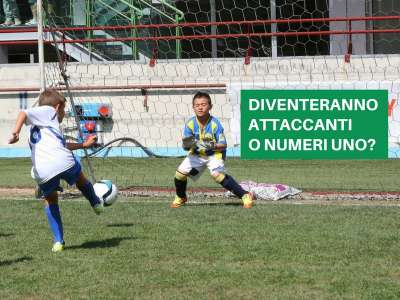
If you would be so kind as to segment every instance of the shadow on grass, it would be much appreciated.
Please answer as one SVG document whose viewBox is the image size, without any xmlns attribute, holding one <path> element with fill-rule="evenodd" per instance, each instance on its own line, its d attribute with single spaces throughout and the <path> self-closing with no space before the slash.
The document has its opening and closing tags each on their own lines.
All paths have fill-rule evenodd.
<svg viewBox="0 0 400 300">
<path fill-rule="evenodd" d="M 10 233 L 0 233 L 0 237 L 8 237 L 13 236 L 16 234 Z"/>
<path fill-rule="evenodd" d="M 30 261 L 34 259 L 31 257 L 24 256 L 16 259 L 0 261 L 0 267 L 13 265 L 14 264 L 26 261 Z"/>
<path fill-rule="evenodd" d="M 131 227 L 135 225 L 134 223 L 117 223 L 113 224 L 108 224 L 107 227 Z"/>
<path fill-rule="evenodd" d="M 112 238 L 103 240 L 93 241 L 89 241 L 84 243 L 80 245 L 76 245 L 67 247 L 65 248 L 69 250 L 78 249 L 82 249 L 101 248 L 109 248 L 119 246 L 119 245 L 122 241 L 131 239 L 135 239 L 136 238 L 128 237 L 125 237 L 121 238 Z"/>
</svg>

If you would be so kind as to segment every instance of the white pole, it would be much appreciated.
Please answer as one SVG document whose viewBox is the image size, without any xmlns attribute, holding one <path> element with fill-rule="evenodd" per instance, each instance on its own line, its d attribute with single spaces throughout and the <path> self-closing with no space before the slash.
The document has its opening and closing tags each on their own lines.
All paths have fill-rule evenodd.
<svg viewBox="0 0 400 300">
<path fill-rule="evenodd" d="M 276 36 L 272 36 L 271 39 L 271 54 L 272 58 L 276 58 L 277 56 L 277 38 Z M 275 20 L 276 18 L 276 1 L 274 0 L 270 0 L 270 6 L 271 16 L 271 20 Z M 278 24 L 274 23 L 272 24 L 271 25 L 271 33 L 276 33 L 277 31 L 277 25 Z"/>
<path fill-rule="evenodd" d="M 37 0 L 37 19 L 38 25 L 37 29 L 38 37 L 38 57 L 40 72 L 40 88 L 41 92 L 45 90 L 46 86 L 45 72 L 44 57 L 44 46 L 43 25 L 43 11 L 42 0 Z"/>
<path fill-rule="evenodd" d="M 210 0 L 210 10 L 211 22 L 216 22 L 216 11 L 215 0 Z M 217 42 L 215 38 L 211 39 L 212 58 L 217 58 Z M 215 25 L 212 25 L 211 28 L 211 33 L 212 35 L 216 35 L 217 31 L 217 29 Z"/>
</svg>

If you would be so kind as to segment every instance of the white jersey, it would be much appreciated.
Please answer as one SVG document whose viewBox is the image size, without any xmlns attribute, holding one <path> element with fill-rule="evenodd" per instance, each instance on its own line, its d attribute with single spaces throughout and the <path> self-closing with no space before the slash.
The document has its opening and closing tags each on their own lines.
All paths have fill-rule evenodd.
<svg viewBox="0 0 400 300">
<path fill-rule="evenodd" d="M 31 125 L 29 137 L 29 143 L 31 150 L 31 156 L 33 167 L 33 172 L 35 180 L 39 183 L 44 183 L 61 173 L 72 167 L 75 163 L 75 159 L 72 152 L 65 147 L 65 141 L 61 133 L 56 111 L 52 106 L 41 106 L 25 110 L 24 111 L 27 116 L 26 125 Z"/>
</svg>

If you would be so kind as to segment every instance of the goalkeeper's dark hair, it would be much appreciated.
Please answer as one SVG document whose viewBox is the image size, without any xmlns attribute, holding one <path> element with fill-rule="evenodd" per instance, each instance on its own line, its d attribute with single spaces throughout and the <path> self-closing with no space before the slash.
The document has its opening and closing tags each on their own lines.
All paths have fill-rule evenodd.
<svg viewBox="0 0 400 300">
<path fill-rule="evenodd" d="M 194 105 L 194 103 L 195 99 L 200 98 L 206 98 L 208 101 L 208 103 L 211 107 L 212 105 L 212 103 L 210 95 L 208 93 L 199 91 L 200 92 L 198 92 L 193 96 L 192 105 Z"/>
<path fill-rule="evenodd" d="M 67 101 L 66 100 L 64 96 L 56 90 L 52 89 L 46 89 L 40 94 L 39 99 L 39 106 L 49 106 L 56 107 L 59 103 L 63 103 Z"/>
</svg>

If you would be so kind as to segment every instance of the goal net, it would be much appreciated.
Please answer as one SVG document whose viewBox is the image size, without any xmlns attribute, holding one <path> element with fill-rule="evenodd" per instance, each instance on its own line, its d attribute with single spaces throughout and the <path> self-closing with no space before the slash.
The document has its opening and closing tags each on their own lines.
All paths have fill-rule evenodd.
<svg viewBox="0 0 400 300">
<path fill-rule="evenodd" d="M 398 53 L 400 48 L 398 32 L 372 33 L 367 30 L 400 28 L 398 19 L 375 21 L 371 20 L 345 21 L 327 21 L 326 18 L 367 17 L 399 15 L 400 5 L 394 0 L 386 5 L 378 1 L 360 1 L 362 8 L 343 1 L 332 6 L 329 1 L 289 1 L 285 0 L 267 1 L 256 0 L 234 1 L 200 1 L 101 0 L 95 1 L 67 1 L 46 14 L 44 39 L 46 43 L 45 52 L 46 86 L 60 89 L 67 96 L 70 106 L 64 125 L 65 136 L 72 141 L 81 141 L 91 134 L 97 134 L 100 147 L 78 152 L 85 166 L 95 179 L 112 179 L 119 187 L 172 187 L 174 171 L 185 153 L 180 146 L 184 123 L 192 114 L 192 96 L 199 90 L 210 93 L 213 103 L 212 114 L 220 119 L 225 129 L 229 144 L 228 156 L 237 157 L 240 153 L 238 134 L 236 86 L 268 88 L 330 88 L 339 82 L 341 88 L 354 88 L 368 86 L 355 83 L 377 71 L 384 73 L 384 80 L 393 80 L 386 72 L 394 58 L 385 58 L 386 66 L 375 60 L 373 64 L 367 57 L 357 57 L 351 69 L 345 66 L 343 54 L 358 54 Z M 329 31 L 346 31 L 356 29 L 366 32 L 357 35 L 341 34 L 330 35 Z M 251 175 L 248 170 L 239 170 L 239 179 L 249 179 Z M 203 179 L 197 185 L 204 186 L 215 186 L 211 180 Z"/>
</svg>

